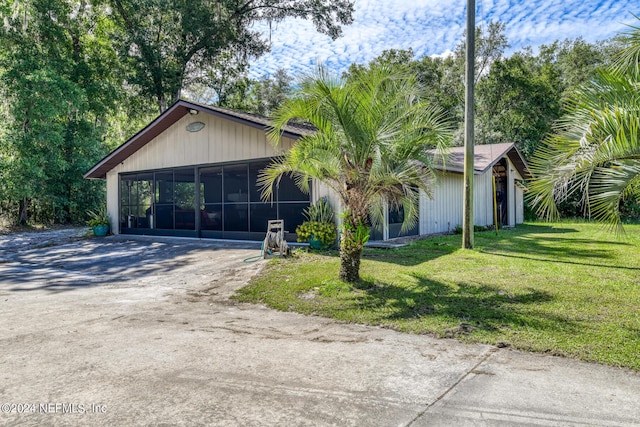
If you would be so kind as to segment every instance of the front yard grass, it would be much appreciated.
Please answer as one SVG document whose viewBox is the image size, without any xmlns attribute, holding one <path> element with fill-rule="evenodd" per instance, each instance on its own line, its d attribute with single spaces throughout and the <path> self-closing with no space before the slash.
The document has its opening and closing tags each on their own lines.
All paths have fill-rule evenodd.
<svg viewBox="0 0 640 427">
<path fill-rule="evenodd" d="M 234 298 L 245 302 L 264 303 L 276 309 L 330 317 L 343 321 L 383 326 L 410 333 L 428 334 L 564 356 L 640 370 L 640 225 L 626 225 L 626 236 L 618 238 L 598 224 L 581 223 L 533 224 L 520 225 L 516 230 L 475 233 L 475 250 L 462 250 L 460 235 L 442 236 L 418 241 L 399 249 L 365 249 L 361 270 L 362 281 L 353 287 L 337 280 L 339 261 L 337 252 L 309 253 L 302 251 L 287 259 L 273 259 L 248 286 L 238 291 Z"/>
</svg>

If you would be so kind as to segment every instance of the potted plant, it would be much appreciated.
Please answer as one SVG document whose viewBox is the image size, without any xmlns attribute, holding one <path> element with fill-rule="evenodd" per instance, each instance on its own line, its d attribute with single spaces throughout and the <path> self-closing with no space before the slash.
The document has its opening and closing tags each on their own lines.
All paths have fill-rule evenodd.
<svg viewBox="0 0 640 427">
<path fill-rule="evenodd" d="M 297 227 L 296 232 L 299 242 L 308 242 L 312 249 L 326 249 L 330 247 L 335 243 L 337 236 L 337 231 L 335 223 L 333 222 L 334 212 L 326 198 L 322 198 L 315 204 L 305 210 L 304 215 L 307 219 L 304 223 Z"/>
<path fill-rule="evenodd" d="M 110 219 L 105 207 L 97 211 L 88 211 L 89 220 L 87 223 L 92 229 L 95 236 L 100 237 L 106 236 L 109 232 L 110 226 Z"/>
</svg>

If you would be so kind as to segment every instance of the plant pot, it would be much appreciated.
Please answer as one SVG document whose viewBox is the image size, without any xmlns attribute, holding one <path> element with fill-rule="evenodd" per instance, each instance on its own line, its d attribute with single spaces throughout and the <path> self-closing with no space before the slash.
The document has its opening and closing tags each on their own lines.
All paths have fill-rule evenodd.
<svg viewBox="0 0 640 427">
<path fill-rule="evenodd" d="M 107 235 L 109 231 L 109 226 L 107 225 L 99 225 L 93 227 L 93 232 L 96 237 L 103 237 Z"/>
<path fill-rule="evenodd" d="M 322 241 L 318 239 L 315 238 L 315 236 L 311 235 L 308 242 L 309 242 L 311 249 L 318 250 L 322 249 Z"/>
</svg>

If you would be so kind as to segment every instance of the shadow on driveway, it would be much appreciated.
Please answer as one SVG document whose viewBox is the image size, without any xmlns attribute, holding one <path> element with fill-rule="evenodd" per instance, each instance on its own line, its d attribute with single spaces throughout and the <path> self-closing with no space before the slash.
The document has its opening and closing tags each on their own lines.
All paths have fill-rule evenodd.
<svg viewBox="0 0 640 427">
<path fill-rule="evenodd" d="M 16 252 L 5 254 L 0 265 L 0 291 L 23 292 L 43 289 L 52 292 L 62 292 L 77 289 L 111 284 L 116 277 L 118 282 L 136 280 L 151 276 L 160 276 L 175 269 L 187 267 L 191 257 L 202 256 L 204 248 L 215 263 L 216 252 L 223 256 L 227 247 L 223 243 L 178 240 L 172 241 L 153 239 L 131 239 L 121 236 L 114 236 L 103 239 L 81 239 L 65 244 L 40 247 L 35 244 L 29 249 L 22 249 Z M 248 242 L 245 249 L 255 246 Z"/>
</svg>

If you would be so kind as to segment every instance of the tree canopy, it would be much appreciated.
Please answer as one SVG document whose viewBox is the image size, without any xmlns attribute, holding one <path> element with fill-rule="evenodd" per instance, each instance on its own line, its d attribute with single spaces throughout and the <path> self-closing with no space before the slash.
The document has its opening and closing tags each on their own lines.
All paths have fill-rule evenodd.
<svg viewBox="0 0 640 427">
<path fill-rule="evenodd" d="M 261 77 L 250 76 L 250 60 L 269 51 L 270 43 L 265 33 L 270 23 L 289 17 L 311 20 L 319 31 L 335 39 L 353 18 L 354 0 L 180 0 L 32 0 L 0 2 L 0 42 L 3 47 L 0 53 L 0 215 L 43 222 L 76 222 L 86 219 L 85 211 L 98 209 L 104 198 L 104 183 L 82 180 L 82 173 L 179 97 L 271 116 L 300 83 L 284 69 Z M 476 143 L 515 142 L 527 158 L 532 154 L 558 118 L 572 111 L 572 96 L 604 66 L 612 63 L 611 55 L 618 42 L 588 43 L 581 39 L 558 41 L 537 50 L 523 49 L 505 57 L 508 45 L 503 24 L 495 22 L 477 31 L 478 50 Z M 413 50 L 386 50 L 368 64 L 354 64 L 344 75 L 348 78 L 373 66 L 391 67 L 414 76 L 422 101 L 439 107 L 457 129 L 452 143 L 461 143 L 464 72 L 463 41 L 449 57 L 415 57 Z M 573 212 L 580 201 L 575 192 L 557 207 L 562 212 Z M 627 50 L 628 59 L 637 53 Z"/>
<path fill-rule="evenodd" d="M 3 47 L 0 57 L 0 214 L 5 212 L 24 223 L 28 220 L 44 222 L 72 222 L 85 220 L 87 210 L 94 210 L 104 203 L 104 182 L 83 180 L 83 173 L 102 157 L 133 134 L 152 117 L 154 109 L 161 112 L 192 84 L 212 82 L 208 77 L 220 70 L 238 70 L 221 87 L 229 88 L 229 100 L 233 100 L 234 87 L 243 75 L 249 60 L 268 51 L 269 43 L 253 25 L 293 17 L 311 20 L 319 31 L 335 38 L 341 34 L 341 26 L 352 22 L 353 2 L 349 0 L 332 0 L 320 2 L 313 0 L 34 0 L 27 2 L 0 1 L 0 42 Z M 266 79 L 251 108 L 268 111 L 282 98 L 276 91 L 286 92 L 287 76 L 281 74 L 279 86 L 274 89 Z"/>
<path fill-rule="evenodd" d="M 269 40 L 253 28 L 256 23 L 268 23 L 290 17 L 309 19 L 315 24 L 317 30 L 328 35 L 334 39 L 341 35 L 341 26 L 352 23 L 353 1 L 345 0 L 226 0 L 109 0 L 122 31 L 119 40 L 119 56 L 130 64 L 129 82 L 139 88 L 142 95 L 153 98 L 161 112 L 180 97 L 182 92 L 190 83 L 205 78 L 212 70 L 230 66 L 241 68 L 247 64 L 249 59 L 262 55 L 269 50 Z"/>
</svg>

